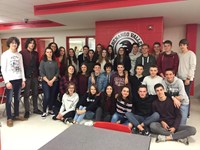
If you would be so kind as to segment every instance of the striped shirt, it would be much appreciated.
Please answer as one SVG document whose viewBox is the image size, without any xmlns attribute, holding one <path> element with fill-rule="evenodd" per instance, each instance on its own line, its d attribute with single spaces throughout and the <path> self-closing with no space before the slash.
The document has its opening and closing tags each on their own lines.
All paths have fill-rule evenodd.
<svg viewBox="0 0 200 150">
<path fill-rule="evenodd" d="M 121 102 L 118 98 L 117 100 L 116 107 L 116 112 L 124 116 L 125 118 L 125 113 L 127 112 L 131 112 L 132 110 L 132 103 L 131 102 L 125 103 L 122 99 Z"/>
</svg>

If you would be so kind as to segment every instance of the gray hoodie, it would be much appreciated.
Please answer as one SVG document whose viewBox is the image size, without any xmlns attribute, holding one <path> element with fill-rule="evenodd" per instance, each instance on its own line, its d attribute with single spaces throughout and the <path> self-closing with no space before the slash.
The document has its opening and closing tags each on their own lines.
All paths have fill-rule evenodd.
<svg viewBox="0 0 200 150">
<path fill-rule="evenodd" d="M 163 80 L 163 84 L 165 88 L 167 93 L 168 93 L 172 96 L 180 96 L 181 98 L 181 104 L 184 105 L 188 105 L 189 103 L 189 99 L 185 91 L 184 84 L 182 80 L 176 77 L 174 77 L 174 81 L 171 83 L 166 80 L 167 79 Z"/>
</svg>

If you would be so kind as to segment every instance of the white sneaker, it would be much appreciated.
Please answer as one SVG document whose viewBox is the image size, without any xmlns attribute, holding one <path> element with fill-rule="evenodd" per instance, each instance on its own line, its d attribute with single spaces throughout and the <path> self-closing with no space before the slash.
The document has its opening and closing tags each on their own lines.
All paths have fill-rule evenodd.
<svg viewBox="0 0 200 150">
<path fill-rule="evenodd" d="M 48 114 L 44 113 L 40 116 L 44 119 L 48 116 L 46 115 Z"/>
<path fill-rule="evenodd" d="M 88 121 L 83 124 L 86 126 L 93 126 L 93 121 Z"/>
</svg>

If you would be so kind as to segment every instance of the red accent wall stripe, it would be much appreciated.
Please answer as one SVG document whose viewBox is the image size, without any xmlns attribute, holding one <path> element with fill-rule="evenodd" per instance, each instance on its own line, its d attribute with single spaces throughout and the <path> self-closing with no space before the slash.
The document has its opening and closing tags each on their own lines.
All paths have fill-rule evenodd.
<svg viewBox="0 0 200 150">
<path fill-rule="evenodd" d="M 35 5 L 34 8 L 34 14 L 37 15 L 53 14 L 71 12 L 76 12 L 92 10 L 108 9 L 113 8 L 127 7 L 132 6 L 145 5 L 162 3 L 173 2 L 184 1 L 182 0 L 78 0 L 76 1 L 64 2 L 47 4 L 39 5 Z"/>
<path fill-rule="evenodd" d="M 22 22 L 18 22 L 8 23 L 0 24 L 0 30 L 7 30 L 18 29 L 33 28 L 38 28 L 49 27 L 64 26 L 63 24 L 57 23 L 52 21 L 46 20 L 39 20 L 35 21 L 30 21 L 27 23 Z"/>
<path fill-rule="evenodd" d="M 186 27 L 186 38 L 189 42 L 189 49 L 193 51 L 195 53 L 196 53 L 197 45 L 197 40 L 198 28 L 198 24 L 187 24 Z M 190 94 L 193 95 L 194 95 L 194 82 L 192 82 Z"/>
</svg>

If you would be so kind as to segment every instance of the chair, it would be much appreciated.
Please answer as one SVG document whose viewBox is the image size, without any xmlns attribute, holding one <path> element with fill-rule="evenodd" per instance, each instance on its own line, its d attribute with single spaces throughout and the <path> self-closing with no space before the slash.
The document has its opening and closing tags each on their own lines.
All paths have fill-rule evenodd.
<svg viewBox="0 0 200 150">
<path fill-rule="evenodd" d="M 93 126 L 98 128 L 102 128 L 116 131 L 124 132 L 128 133 L 132 133 L 130 128 L 127 126 L 120 124 L 109 122 L 102 122 L 98 121 L 100 122 L 94 122 Z"/>
</svg>

